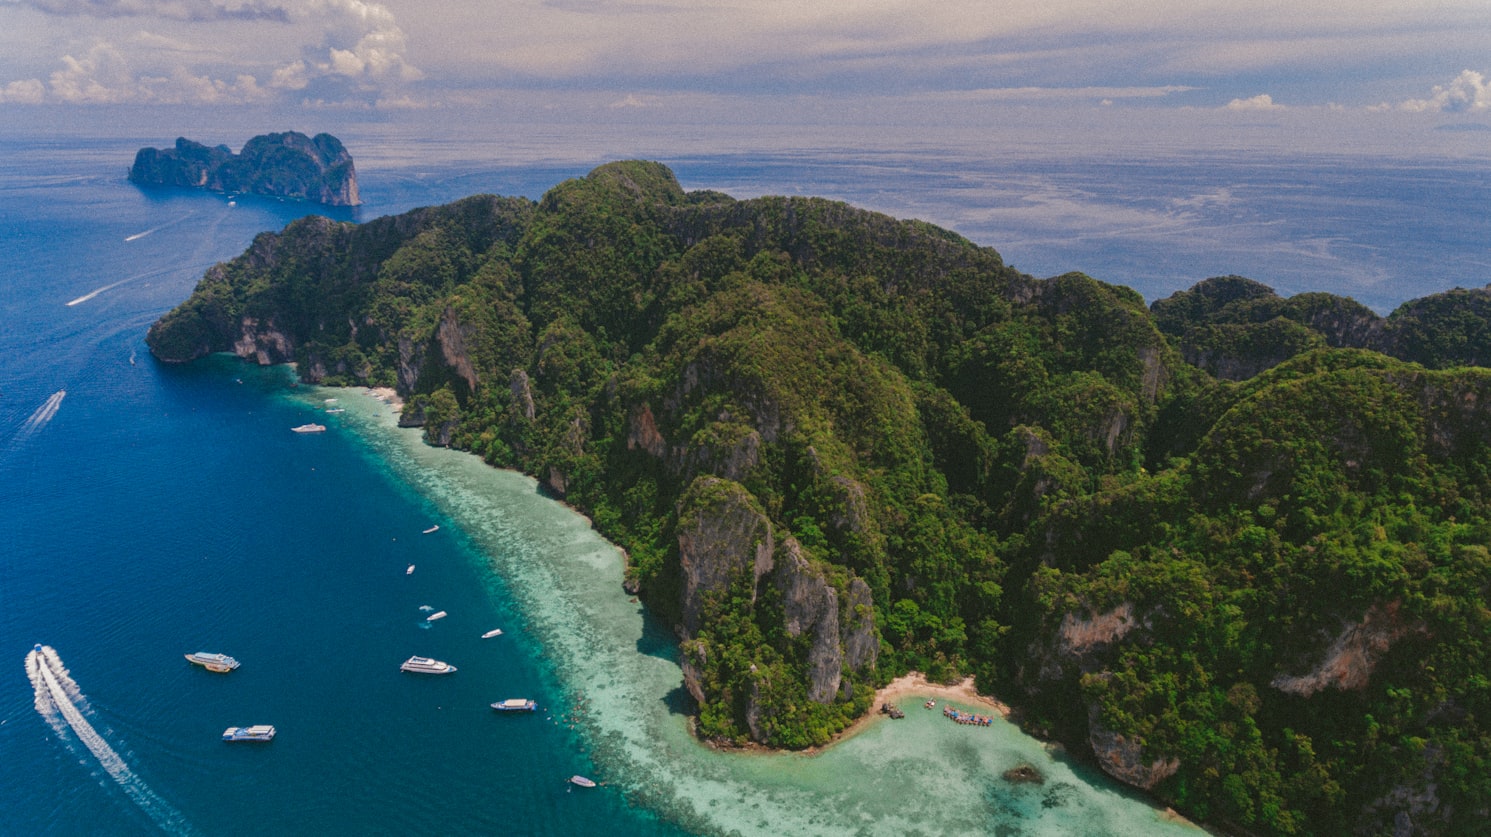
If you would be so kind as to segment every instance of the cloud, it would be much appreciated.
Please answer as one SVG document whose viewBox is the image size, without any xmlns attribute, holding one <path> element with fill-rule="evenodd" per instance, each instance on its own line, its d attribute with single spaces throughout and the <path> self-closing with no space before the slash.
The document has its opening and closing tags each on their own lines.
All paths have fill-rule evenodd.
<svg viewBox="0 0 1491 837">
<path fill-rule="evenodd" d="M 1275 103 L 1270 95 L 1265 93 L 1245 99 L 1238 98 L 1230 101 L 1223 109 L 1238 111 L 1264 111 L 1283 110 L 1285 106 Z"/>
<path fill-rule="evenodd" d="M 1481 73 L 1466 69 L 1447 85 L 1436 85 L 1428 98 L 1407 100 L 1398 105 L 1399 109 L 1412 112 L 1446 112 L 1461 113 L 1491 109 L 1491 85 Z"/>
<path fill-rule="evenodd" d="M 45 100 L 45 86 L 39 79 L 30 79 L 11 82 L 0 88 L 0 103 L 39 104 Z"/>
<path fill-rule="evenodd" d="M 45 86 L 35 79 L 2 86 L 4 102 L 91 104 L 140 102 L 214 104 L 262 102 L 316 85 L 319 98 L 346 96 L 360 103 L 383 101 L 402 108 L 411 98 L 403 86 L 424 78 L 423 72 L 406 60 L 407 39 L 387 6 L 362 0 L 132 0 L 17 0 L 10 5 L 23 5 L 49 15 L 100 19 L 153 18 L 168 32 L 143 31 L 122 42 L 97 38 L 87 52 L 65 54 Z"/>
<path fill-rule="evenodd" d="M 265 20 L 286 22 L 290 19 L 288 10 L 281 4 L 257 2 L 252 0 L 100 0 L 21 0 L 20 4 L 51 15 L 100 18 L 143 17 L 196 22 L 231 20 Z"/>
</svg>

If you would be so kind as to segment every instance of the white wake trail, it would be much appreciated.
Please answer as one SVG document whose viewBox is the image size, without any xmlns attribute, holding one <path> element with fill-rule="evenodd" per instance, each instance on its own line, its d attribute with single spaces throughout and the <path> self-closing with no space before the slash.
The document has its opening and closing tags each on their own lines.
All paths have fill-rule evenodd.
<svg viewBox="0 0 1491 837">
<path fill-rule="evenodd" d="M 124 240 L 126 242 L 132 242 L 138 240 L 154 233 L 160 230 L 177 224 L 194 214 L 195 209 L 178 218 L 144 231 L 127 236 Z"/>
<path fill-rule="evenodd" d="M 36 692 L 35 703 L 38 711 L 67 743 L 67 730 L 92 754 L 99 764 L 140 808 L 165 832 L 181 835 L 190 835 L 196 833 L 181 813 L 150 789 L 84 716 L 82 709 L 87 707 L 86 700 L 51 646 L 38 645 L 26 656 L 26 670 Z"/>
<path fill-rule="evenodd" d="M 71 307 L 86 302 L 107 291 L 131 281 L 133 281 L 133 278 L 118 281 L 113 283 L 96 289 L 82 296 L 76 298 L 67 302 L 66 306 Z"/>
<path fill-rule="evenodd" d="M 60 404 L 67 394 L 65 388 L 54 393 L 23 422 L 17 436 L 17 440 L 24 440 L 33 435 L 53 419 L 60 408 Z"/>
</svg>

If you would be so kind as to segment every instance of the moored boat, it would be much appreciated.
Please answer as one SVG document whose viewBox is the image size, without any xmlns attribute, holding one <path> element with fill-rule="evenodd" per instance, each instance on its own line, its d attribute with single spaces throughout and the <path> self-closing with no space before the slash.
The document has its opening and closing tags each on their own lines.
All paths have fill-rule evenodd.
<svg viewBox="0 0 1491 837">
<path fill-rule="evenodd" d="M 488 631 L 481 635 L 482 639 L 490 638 L 501 635 L 504 632 L 500 629 L 495 629 Z"/>
<path fill-rule="evenodd" d="M 495 711 L 534 711 L 536 708 L 536 701 L 529 699 L 515 698 L 513 699 L 507 699 L 490 704 Z"/>
<path fill-rule="evenodd" d="M 293 432 L 300 433 L 315 433 L 324 432 L 327 428 L 323 425 L 314 423 L 309 423 L 291 428 Z"/>
<path fill-rule="evenodd" d="M 454 673 L 458 669 L 450 664 L 430 658 L 413 656 L 400 665 L 401 671 L 416 673 L 441 674 Z"/>
<path fill-rule="evenodd" d="M 442 610 L 432 613 L 426 617 L 426 622 L 432 622 L 444 618 L 448 615 L 447 612 Z"/>
<path fill-rule="evenodd" d="M 423 534 L 429 534 L 438 531 L 440 527 L 436 524 L 422 531 Z"/>
<path fill-rule="evenodd" d="M 581 787 L 588 788 L 592 788 L 596 786 L 596 782 L 586 777 L 577 774 L 570 777 L 568 781 L 572 784 Z"/>
<path fill-rule="evenodd" d="M 415 564 L 409 564 L 406 570 L 406 575 L 410 575 L 414 572 L 415 568 Z"/>
<path fill-rule="evenodd" d="M 193 664 L 200 665 L 213 672 L 226 673 L 238 668 L 240 664 L 237 660 L 225 654 L 219 653 L 195 652 L 184 655 L 187 660 Z"/>
<path fill-rule="evenodd" d="M 269 741 L 273 739 L 276 733 L 275 727 L 271 725 L 255 725 L 244 727 L 230 727 L 225 730 L 222 737 L 224 741 Z"/>
</svg>

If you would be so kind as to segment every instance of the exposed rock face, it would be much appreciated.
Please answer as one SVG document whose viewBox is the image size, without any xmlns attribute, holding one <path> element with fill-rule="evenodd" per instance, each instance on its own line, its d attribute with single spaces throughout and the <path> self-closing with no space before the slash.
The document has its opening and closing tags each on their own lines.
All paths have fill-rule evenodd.
<svg viewBox="0 0 1491 837">
<path fill-rule="evenodd" d="M 1138 623 L 1134 620 L 1132 603 L 1126 602 L 1111 610 L 1082 620 L 1073 613 L 1067 613 L 1063 618 L 1058 632 L 1059 650 L 1065 656 L 1080 660 L 1090 659 L 1094 655 L 1105 650 L 1129 634 Z"/>
<path fill-rule="evenodd" d="M 270 365 L 290 362 L 294 360 L 294 346 L 289 337 L 276 327 L 273 321 L 262 323 L 255 318 L 245 317 L 240 322 L 240 334 L 233 346 L 234 353 L 243 358 L 255 360 L 259 365 Z"/>
<path fill-rule="evenodd" d="M 324 133 L 311 137 L 294 131 L 256 136 L 235 156 L 227 146 L 210 147 L 179 137 L 172 149 L 141 148 L 129 172 L 129 180 L 142 184 L 204 188 L 220 192 L 236 192 L 307 200 L 334 206 L 354 206 L 361 203 L 352 157 L 336 137 Z"/>
<path fill-rule="evenodd" d="M 863 579 L 855 578 L 850 581 L 847 595 L 844 602 L 844 616 L 841 621 L 841 628 L 843 652 L 843 666 L 846 671 L 857 673 L 871 668 L 876 664 L 879 650 L 879 640 L 875 631 L 873 602 L 871 589 Z M 841 686 L 841 691 L 847 691 L 847 679 Z"/>
<path fill-rule="evenodd" d="M 787 538 L 776 552 L 774 580 L 782 594 L 785 626 L 789 636 L 809 635 L 811 643 L 808 655 L 809 698 L 820 703 L 830 703 L 839 690 L 843 659 L 840 643 L 838 595 L 821 572 L 812 566 L 802 553 L 800 545 L 795 539 Z"/>
<path fill-rule="evenodd" d="M 514 401 L 524 418 L 530 421 L 534 420 L 536 413 L 536 407 L 532 392 L 530 379 L 526 371 L 522 369 L 513 369 L 509 386 Z"/>
<path fill-rule="evenodd" d="M 1348 624 L 1326 650 L 1324 658 L 1313 670 L 1301 675 L 1278 674 L 1269 684 L 1284 692 L 1303 697 L 1309 697 L 1330 686 L 1342 691 L 1358 690 L 1366 686 L 1377 663 L 1394 642 L 1411 632 L 1424 630 L 1422 626 L 1405 624 L 1398 614 L 1398 602 L 1382 606 L 1374 606 L 1368 610 L 1361 622 Z"/>
<path fill-rule="evenodd" d="M 693 637 L 698 631 L 700 610 L 706 595 L 723 591 L 743 573 L 749 575 L 752 602 L 759 579 L 772 568 L 772 557 L 775 545 L 771 523 L 753 496 L 737 483 L 711 476 L 702 476 L 694 480 L 679 502 L 678 540 L 684 585 L 682 615 L 684 636 Z"/>
<path fill-rule="evenodd" d="M 448 308 L 443 314 L 436 331 L 435 339 L 439 346 L 445 363 L 466 385 L 468 391 L 476 391 L 479 381 L 478 376 L 472 363 L 467 346 L 467 329 L 460 324 L 454 311 Z"/>
<path fill-rule="evenodd" d="M 1146 763 L 1142 745 L 1133 739 L 1108 729 L 1102 725 L 1094 706 L 1089 717 L 1089 742 L 1101 768 L 1107 773 L 1122 782 L 1147 791 L 1152 790 L 1161 782 L 1178 771 L 1181 765 L 1180 759 L 1151 759 Z"/>
<path fill-rule="evenodd" d="M 630 430 L 627 440 L 628 450 L 640 449 L 657 459 L 663 459 L 667 454 L 667 442 L 658 428 L 656 419 L 649 404 L 645 403 L 631 410 L 630 423 Z"/>
<path fill-rule="evenodd" d="M 1137 628 L 1146 627 L 1145 623 L 1135 618 L 1132 602 L 1124 602 L 1110 610 L 1085 617 L 1072 613 L 1065 613 L 1053 637 L 1043 642 L 1039 641 L 1031 648 L 1030 659 L 1037 663 L 1036 680 L 1040 682 L 1053 682 L 1074 672 L 1091 673 L 1103 670 L 1108 651 Z"/>
</svg>

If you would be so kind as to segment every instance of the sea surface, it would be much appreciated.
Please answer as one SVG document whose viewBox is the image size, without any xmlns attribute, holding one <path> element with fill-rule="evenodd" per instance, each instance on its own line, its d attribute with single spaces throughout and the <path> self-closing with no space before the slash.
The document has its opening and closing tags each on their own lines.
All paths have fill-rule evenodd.
<svg viewBox="0 0 1491 837">
<path fill-rule="evenodd" d="M 0 835 L 189 834 L 857 834 L 1140 835 L 1200 833 L 1007 724 L 963 728 L 918 708 L 815 755 L 715 753 L 690 739 L 673 636 L 620 590 L 621 556 L 572 511 L 541 496 L 532 480 L 423 443 L 367 392 L 297 386 L 291 372 L 218 357 L 180 367 L 154 363 L 142 341 L 149 324 L 186 297 L 207 266 L 241 253 L 257 235 L 313 211 L 355 221 L 482 192 L 533 196 L 608 159 L 642 155 L 672 164 L 684 185 L 736 194 L 819 194 L 952 227 L 1038 276 L 1079 269 L 1157 298 L 1214 273 L 1243 273 L 1292 291 L 1357 289 L 1380 311 L 1425 292 L 1486 283 L 1488 203 L 1485 165 L 1306 160 L 994 161 L 965 149 L 728 148 L 706 155 L 681 140 L 421 143 L 414 131 L 368 126 L 337 132 L 357 158 L 365 207 L 336 210 L 259 198 L 134 187 L 124 177 L 135 150 L 170 136 L 0 136 Z M 398 663 L 415 654 L 451 661 L 460 671 L 444 678 L 401 674 Z M 270 744 L 224 744 L 225 727 L 267 723 L 279 730 Z M 243 665 L 225 676 L 185 662 L 192 651 L 228 652 Z M 1043 786 L 1008 786 L 999 773 L 1024 761 L 1046 772 Z M 510 696 L 537 700 L 534 714 L 494 714 L 487 705 Z M 1224 220 L 1275 211 L 1235 231 Z M 325 434 L 293 434 L 293 425 L 325 423 Z M 601 783 L 588 791 L 567 784 L 574 773 Z M 211 144 L 245 139 L 192 134 Z"/>
</svg>

